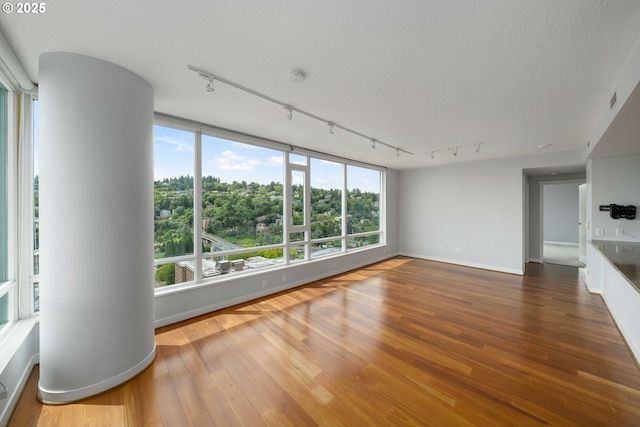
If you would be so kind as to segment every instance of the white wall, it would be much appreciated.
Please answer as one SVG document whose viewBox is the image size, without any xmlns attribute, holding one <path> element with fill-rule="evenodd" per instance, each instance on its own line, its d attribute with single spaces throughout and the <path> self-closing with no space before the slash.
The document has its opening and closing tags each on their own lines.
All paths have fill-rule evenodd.
<svg viewBox="0 0 640 427">
<path fill-rule="evenodd" d="M 635 205 L 640 215 L 640 155 L 592 159 L 591 164 L 590 184 L 591 188 L 591 217 L 592 224 L 589 234 L 589 239 L 640 241 L 639 239 L 616 235 L 615 231 L 619 223 L 626 233 L 640 238 L 640 216 L 633 220 L 622 219 L 619 221 L 611 218 L 609 212 L 599 210 L 599 205 L 608 205 L 613 203 L 621 205 Z M 596 236 L 594 231 L 598 228 L 604 228 L 604 236 Z"/>
<path fill-rule="evenodd" d="M 587 166 L 588 220 L 591 224 L 587 239 L 640 242 L 640 219 L 628 220 L 620 220 L 620 225 L 626 233 L 637 237 L 616 236 L 615 231 L 619 221 L 611 218 L 608 212 L 599 212 L 599 205 L 609 204 L 613 203 L 627 205 L 631 204 L 640 207 L 640 155 L 631 156 L 591 159 Z M 587 253 L 587 267 L 585 281 L 590 291 L 601 294 L 617 325 L 635 356 L 640 362 L 640 331 L 638 327 L 640 302 L 640 293 L 596 249 L 589 245 Z M 595 236 L 596 228 L 604 228 L 604 236 Z"/>
<path fill-rule="evenodd" d="M 524 216 L 523 169 L 546 166 L 581 164 L 582 150 L 573 150 L 510 158 L 468 162 L 413 170 L 401 171 L 399 183 L 400 223 L 400 254 L 519 274 L 523 274 L 524 260 L 523 230 Z"/>
<path fill-rule="evenodd" d="M 552 184 L 544 185 L 543 192 L 543 229 L 544 241 L 551 242 L 573 243 L 578 244 L 578 230 L 579 198 L 578 196 L 579 184 L 575 183 L 569 183 L 565 184 Z"/>
</svg>

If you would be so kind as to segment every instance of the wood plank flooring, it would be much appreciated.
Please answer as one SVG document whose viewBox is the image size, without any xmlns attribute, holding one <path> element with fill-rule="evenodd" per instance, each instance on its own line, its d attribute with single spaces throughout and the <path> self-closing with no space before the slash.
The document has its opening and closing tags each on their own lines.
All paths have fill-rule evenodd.
<svg viewBox="0 0 640 427">
<path fill-rule="evenodd" d="M 156 330 L 157 358 L 151 366 L 134 379 L 109 392 L 81 402 L 63 406 L 42 406 L 35 401 L 38 368 L 34 371 L 8 426 L 254 426 L 490 426 L 495 425 L 640 426 L 640 371 L 599 295 L 588 294 L 576 267 L 530 264 L 524 277 L 402 257 L 398 257 L 374 265 Z"/>
</svg>

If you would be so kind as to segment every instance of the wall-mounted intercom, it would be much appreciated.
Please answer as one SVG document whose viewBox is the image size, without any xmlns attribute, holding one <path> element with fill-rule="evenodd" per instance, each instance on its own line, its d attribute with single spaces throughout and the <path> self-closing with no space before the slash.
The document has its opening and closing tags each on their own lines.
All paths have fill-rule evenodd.
<svg viewBox="0 0 640 427">
<path fill-rule="evenodd" d="M 635 219 L 636 215 L 636 207 L 632 205 L 625 206 L 614 204 L 608 205 L 600 205 L 599 210 L 602 211 L 609 211 L 611 218 L 616 219 L 622 218 L 630 220 Z"/>
</svg>

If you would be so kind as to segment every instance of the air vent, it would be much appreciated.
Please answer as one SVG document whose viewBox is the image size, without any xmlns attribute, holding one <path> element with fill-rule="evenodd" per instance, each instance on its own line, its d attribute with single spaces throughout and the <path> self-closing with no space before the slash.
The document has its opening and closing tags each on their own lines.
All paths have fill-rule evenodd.
<svg viewBox="0 0 640 427">
<path fill-rule="evenodd" d="M 614 93 L 611 99 L 610 100 L 610 109 L 613 109 L 617 101 L 617 92 L 614 92 Z"/>
</svg>

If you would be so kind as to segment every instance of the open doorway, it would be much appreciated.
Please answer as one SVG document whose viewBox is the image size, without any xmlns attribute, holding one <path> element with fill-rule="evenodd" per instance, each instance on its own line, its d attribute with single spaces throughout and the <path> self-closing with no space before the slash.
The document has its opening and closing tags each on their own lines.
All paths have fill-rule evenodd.
<svg viewBox="0 0 640 427">
<path fill-rule="evenodd" d="M 584 258 L 586 242 L 584 227 L 586 213 L 585 190 L 583 181 L 549 181 L 540 183 L 541 209 L 541 244 L 542 262 L 547 263 L 565 265 L 577 267 L 585 267 Z"/>
</svg>

